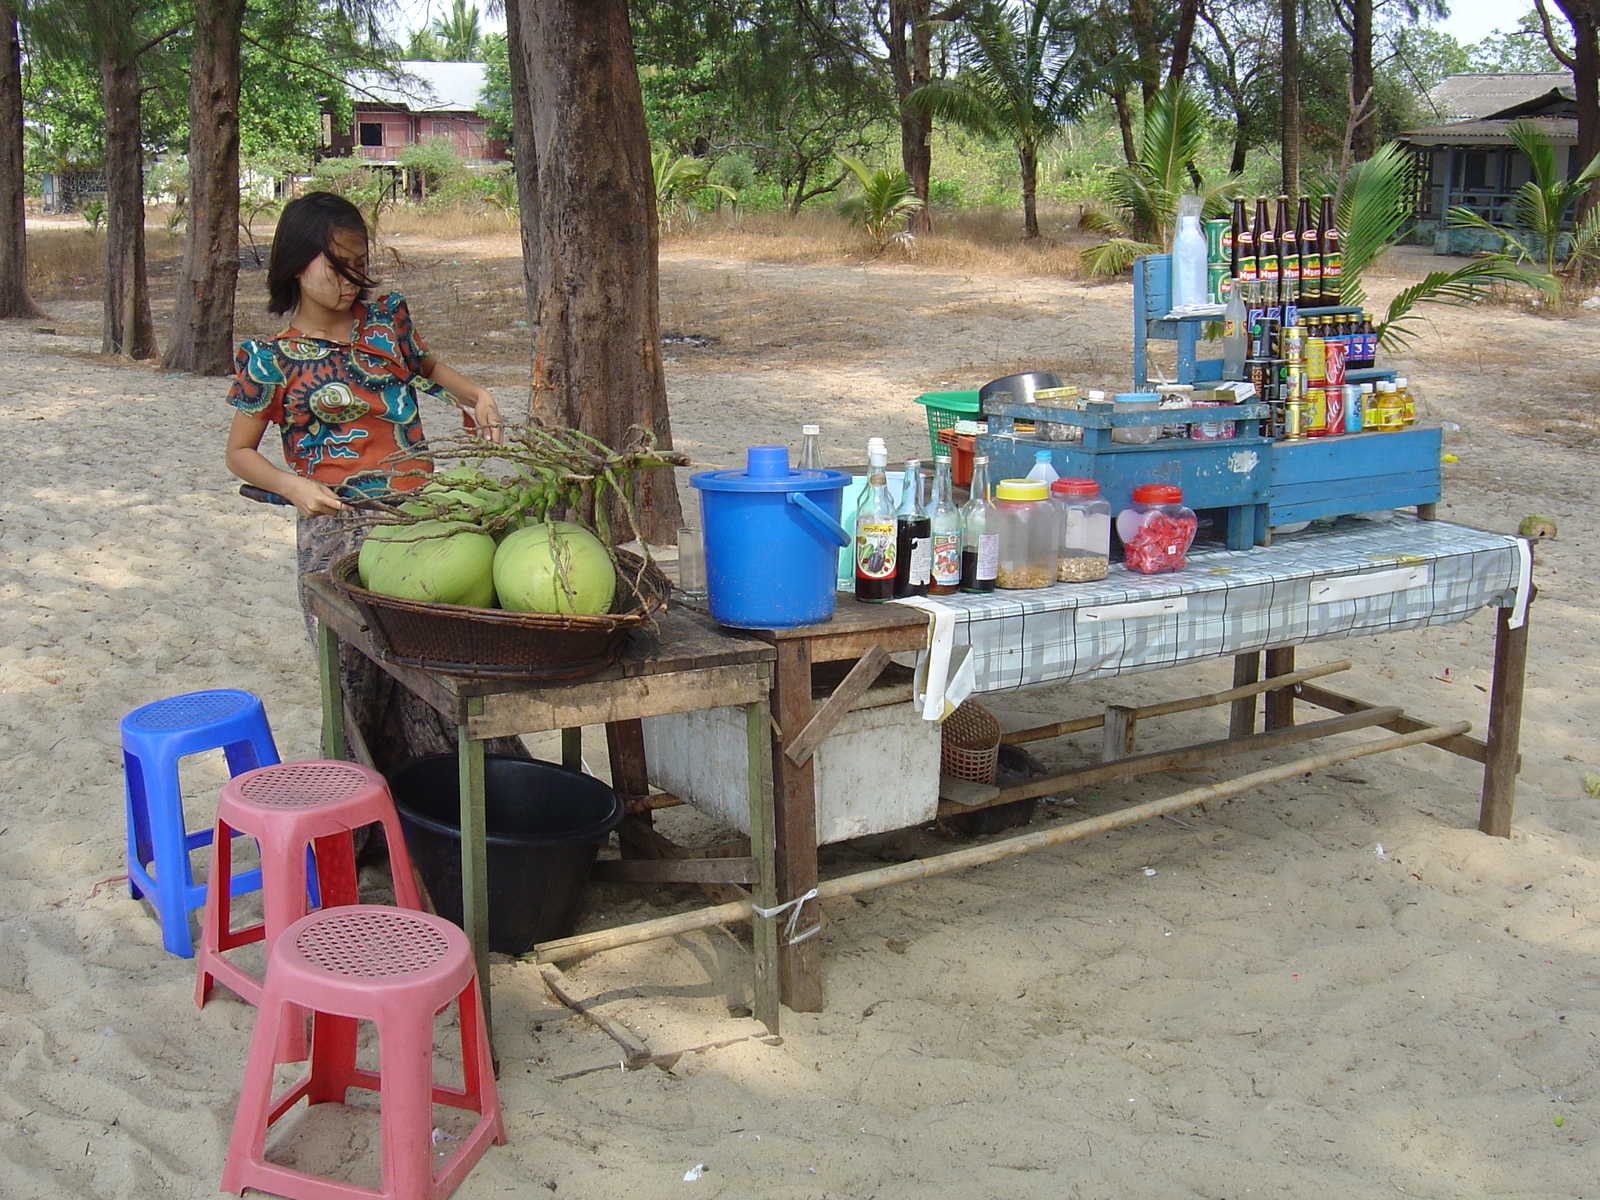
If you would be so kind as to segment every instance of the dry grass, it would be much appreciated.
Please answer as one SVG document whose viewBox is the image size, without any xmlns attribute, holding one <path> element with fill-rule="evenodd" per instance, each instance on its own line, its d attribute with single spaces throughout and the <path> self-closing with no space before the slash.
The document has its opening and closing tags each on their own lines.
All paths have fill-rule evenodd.
<svg viewBox="0 0 1600 1200">
<path fill-rule="evenodd" d="M 385 208 L 380 219 L 380 240 L 391 238 L 404 241 L 423 240 L 446 243 L 517 237 L 517 216 L 496 210 L 460 208 L 434 211 L 402 206 Z"/>
</svg>

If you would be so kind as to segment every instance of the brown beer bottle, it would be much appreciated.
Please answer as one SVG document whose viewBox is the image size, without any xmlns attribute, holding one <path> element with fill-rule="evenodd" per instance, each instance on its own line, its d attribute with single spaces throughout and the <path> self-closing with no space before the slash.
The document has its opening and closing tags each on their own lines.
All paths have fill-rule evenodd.
<svg viewBox="0 0 1600 1200">
<path fill-rule="evenodd" d="M 1279 249 L 1280 275 L 1280 301 L 1286 307 L 1299 305 L 1300 250 L 1299 238 L 1291 222 L 1288 196 L 1280 194 L 1277 199 L 1275 219 L 1275 226 Z"/>
<path fill-rule="evenodd" d="M 1297 233 L 1301 252 L 1300 271 L 1299 304 L 1306 308 L 1320 307 L 1322 300 L 1320 234 L 1310 212 L 1310 197 L 1301 195 L 1298 208 Z"/>
<path fill-rule="evenodd" d="M 1328 307 L 1342 305 L 1341 277 L 1342 273 L 1342 256 L 1340 248 L 1340 238 L 1333 209 L 1333 197 L 1325 193 L 1321 199 L 1321 214 L 1319 224 L 1321 260 L 1321 306 Z"/>
<path fill-rule="evenodd" d="M 1232 273 L 1236 283 L 1254 283 L 1258 277 L 1258 264 L 1255 232 L 1251 227 L 1246 213 L 1245 200 L 1241 197 L 1233 200 L 1232 226 L 1233 230 Z"/>
<path fill-rule="evenodd" d="M 1263 197 L 1257 197 L 1255 205 L 1255 211 L 1252 226 L 1256 246 L 1258 266 L 1257 276 L 1262 285 L 1265 307 L 1270 310 L 1278 306 L 1279 258 L 1276 234 L 1268 213 L 1267 200 Z"/>
</svg>

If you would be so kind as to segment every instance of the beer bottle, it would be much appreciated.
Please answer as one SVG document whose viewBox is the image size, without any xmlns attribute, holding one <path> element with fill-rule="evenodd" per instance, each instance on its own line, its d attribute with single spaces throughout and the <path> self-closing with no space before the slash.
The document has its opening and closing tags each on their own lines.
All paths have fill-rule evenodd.
<svg viewBox="0 0 1600 1200">
<path fill-rule="evenodd" d="M 1324 194 L 1321 199 L 1321 212 L 1319 224 L 1321 267 L 1321 305 L 1325 307 L 1339 306 L 1342 302 L 1341 278 L 1342 272 L 1342 260 L 1339 231 L 1336 225 L 1332 195 Z"/>
<path fill-rule="evenodd" d="M 1230 262 L 1231 273 L 1236 284 L 1253 282 L 1257 277 L 1257 264 L 1254 234 L 1250 228 L 1243 197 L 1234 198 L 1230 225 L 1232 242 Z"/>
<path fill-rule="evenodd" d="M 1285 309 L 1299 305 L 1300 247 L 1298 234 L 1291 222 L 1288 196 L 1280 194 L 1277 199 L 1275 222 L 1276 232 L 1279 245 L 1280 269 L 1280 300 Z"/>
<path fill-rule="evenodd" d="M 923 480 L 920 460 L 913 458 L 905 461 L 901 503 L 896 514 L 896 564 L 894 594 L 895 598 L 927 595 L 931 572 L 931 527 L 923 493 Z"/>
<path fill-rule="evenodd" d="M 893 598 L 896 570 L 896 514 L 887 486 L 886 470 L 887 452 L 881 441 L 869 443 L 869 477 L 855 520 L 855 596 L 860 601 L 881 602 Z"/>
<path fill-rule="evenodd" d="M 1297 232 L 1300 248 L 1300 305 L 1307 308 L 1318 307 L 1322 304 L 1320 235 L 1310 213 L 1310 196 L 1300 196 L 1299 201 Z"/>
<path fill-rule="evenodd" d="M 1278 300 L 1279 262 L 1277 237 L 1268 210 L 1268 201 L 1263 197 L 1257 197 L 1252 227 L 1255 235 L 1258 265 L 1258 278 L 1262 285 L 1263 301 L 1268 317 L 1276 320 L 1279 314 Z"/>
</svg>

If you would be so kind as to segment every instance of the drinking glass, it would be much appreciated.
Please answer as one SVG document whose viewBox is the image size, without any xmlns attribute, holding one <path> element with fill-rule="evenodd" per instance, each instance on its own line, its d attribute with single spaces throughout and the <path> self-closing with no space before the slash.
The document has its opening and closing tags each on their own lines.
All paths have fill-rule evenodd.
<svg viewBox="0 0 1600 1200">
<path fill-rule="evenodd" d="M 705 597 L 707 586 L 702 531 L 682 527 L 678 531 L 678 590 L 683 597 L 696 599 Z"/>
</svg>

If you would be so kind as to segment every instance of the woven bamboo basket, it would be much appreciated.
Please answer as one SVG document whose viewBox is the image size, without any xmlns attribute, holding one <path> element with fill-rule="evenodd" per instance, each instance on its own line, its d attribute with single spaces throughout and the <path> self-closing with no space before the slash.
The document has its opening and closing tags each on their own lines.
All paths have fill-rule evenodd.
<svg viewBox="0 0 1600 1200">
<path fill-rule="evenodd" d="M 975 783 L 991 785 L 995 783 L 1002 730 L 997 718 L 975 700 L 967 699 L 946 718 L 941 727 L 941 773 Z"/>
<path fill-rule="evenodd" d="M 616 661 L 632 631 L 653 623 L 653 614 L 664 606 L 671 586 L 656 566 L 626 551 L 618 551 L 618 593 L 610 613 L 593 615 L 529 613 L 407 600 L 379 594 L 360 587 L 356 553 L 341 557 L 330 570 L 334 581 L 356 606 L 374 638 L 391 661 L 437 673 L 481 679 L 554 680 L 575 678 L 597 672 Z"/>
</svg>

